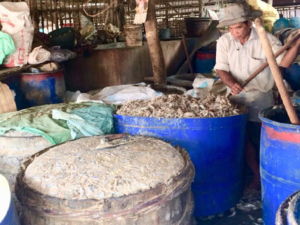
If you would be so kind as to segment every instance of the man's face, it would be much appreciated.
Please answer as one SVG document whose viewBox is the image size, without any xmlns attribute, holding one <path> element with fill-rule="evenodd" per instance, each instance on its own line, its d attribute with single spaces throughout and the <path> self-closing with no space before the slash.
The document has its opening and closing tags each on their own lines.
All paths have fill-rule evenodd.
<svg viewBox="0 0 300 225">
<path fill-rule="evenodd" d="M 229 26 L 229 30 L 231 34 L 235 39 L 240 41 L 241 40 L 245 39 L 249 33 L 251 28 L 252 28 L 252 23 L 248 21 L 247 22 L 247 23 L 242 22 L 232 25 Z"/>
</svg>

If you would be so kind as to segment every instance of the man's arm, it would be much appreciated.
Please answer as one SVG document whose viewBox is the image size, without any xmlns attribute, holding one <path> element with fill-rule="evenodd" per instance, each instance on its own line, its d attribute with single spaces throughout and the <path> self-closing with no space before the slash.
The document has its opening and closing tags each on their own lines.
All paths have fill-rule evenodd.
<svg viewBox="0 0 300 225">
<path fill-rule="evenodd" d="M 224 83 L 230 88 L 231 88 L 231 94 L 234 95 L 238 94 L 244 90 L 240 84 L 236 81 L 230 73 L 222 70 L 218 70 L 218 68 L 216 71 L 219 77 L 222 81 Z"/>
<path fill-rule="evenodd" d="M 298 55 L 299 47 L 300 47 L 300 43 L 299 39 L 298 39 L 294 46 L 291 47 L 287 52 L 283 58 L 280 64 L 281 67 L 285 68 L 289 68 L 291 65 L 295 60 Z"/>
</svg>

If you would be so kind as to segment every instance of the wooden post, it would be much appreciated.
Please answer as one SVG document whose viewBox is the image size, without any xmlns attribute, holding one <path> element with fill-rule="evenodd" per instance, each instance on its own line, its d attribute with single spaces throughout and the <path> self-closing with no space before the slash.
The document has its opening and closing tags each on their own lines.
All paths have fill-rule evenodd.
<svg viewBox="0 0 300 225">
<path fill-rule="evenodd" d="M 165 85 L 166 83 L 166 72 L 164 59 L 162 50 L 158 34 L 156 17 L 155 8 L 155 0 L 149 0 L 148 5 L 148 10 L 147 19 L 145 23 L 145 28 L 148 47 L 152 64 L 153 73 L 154 79 L 154 83 L 160 85 Z"/>
<path fill-rule="evenodd" d="M 278 66 L 273 52 L 268 38 L 265 30 L 262 24 L 262 19 L 258 17 L 255 21 L 255 23 L 260 40 L 268 62 L 277 87 L 289 117 L 292 124 L 299 125 L 300 125 L 300 122 L 298 118 L 297 114 L 286 89 L 283 80 L 280 70 Z"/>
<path fill-rule="evenodd" d="M 202 15 L 202 0 L 199 0 L 199 17 L 203 16 Z"/>
</svg>

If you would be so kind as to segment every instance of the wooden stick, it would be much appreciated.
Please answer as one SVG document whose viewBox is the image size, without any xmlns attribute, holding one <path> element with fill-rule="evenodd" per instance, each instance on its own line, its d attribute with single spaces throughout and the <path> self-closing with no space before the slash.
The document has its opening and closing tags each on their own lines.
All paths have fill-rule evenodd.
<svg viewBox="0 0 300 225">
<path fill-rule="evenodd" d="M 300 125 L 300 122 L 287 91 L 285 87 L 281 73 L 276 61 L 275 57 L 265 30 L 263 26 L 262 25 L 262 19 L 258 17 L 255 21 L 256 26 L 260 40 L 266 56 L 268 62 L 273 76 L 284 105 L 288 115 L 292 124 L 299 125 Z"/>
<path fill-rule="evenodd" d="M 187 47 L 186 40 L 184 35 L 182 35 L 182 40 L 184 48 L 188 63 L 190 70 L 190 71 L 194 78 L 194 74 L 191 62 L 189 53 Z"/>
<path fill-rule="evenodd" d="M 254 72 L 245 80 L 241 86 L 244 88 L 248 83 L 252 80 L 261 72 L 269 65 L 267 60 L 265 63 L 264 63 Z M 275 58 L 276 58 L 289 48 L 293 42 L 300 38 L 300 34 L 297 34 L 275 53 Z M 229 95 L 226 97 L 230 97 L 231 96 L 230 92 Z"/>
</svg>

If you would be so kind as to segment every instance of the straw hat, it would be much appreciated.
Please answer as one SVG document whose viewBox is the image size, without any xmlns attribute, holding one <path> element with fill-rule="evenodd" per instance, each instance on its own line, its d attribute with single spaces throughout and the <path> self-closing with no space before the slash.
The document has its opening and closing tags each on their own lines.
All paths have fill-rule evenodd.
<svg viewBox="0 0 300 225">
<path fill-rule="evenodd" d="M 246 1 L 238 1 L 240 2 L 231 3 L 226 7 L 225 8 L 225 15 L 223 19 L 222 19 L 217 27 L 217 28 L 221 28 L 227 26 L 228 26 L 248 20 L 254 19 L 261 16 L 262 15 L 262 11 L 258 10 L 251 10 L 250 6 L 249 5 Z"/>
<path fill-rule="evenodd" d="M 11 91 L 7 85 L 0 82 L 0 114 L 3 113 L 16 111 L 17 110 L 15 100 L 14 102 L 14 97 Z"/>
</svg>

